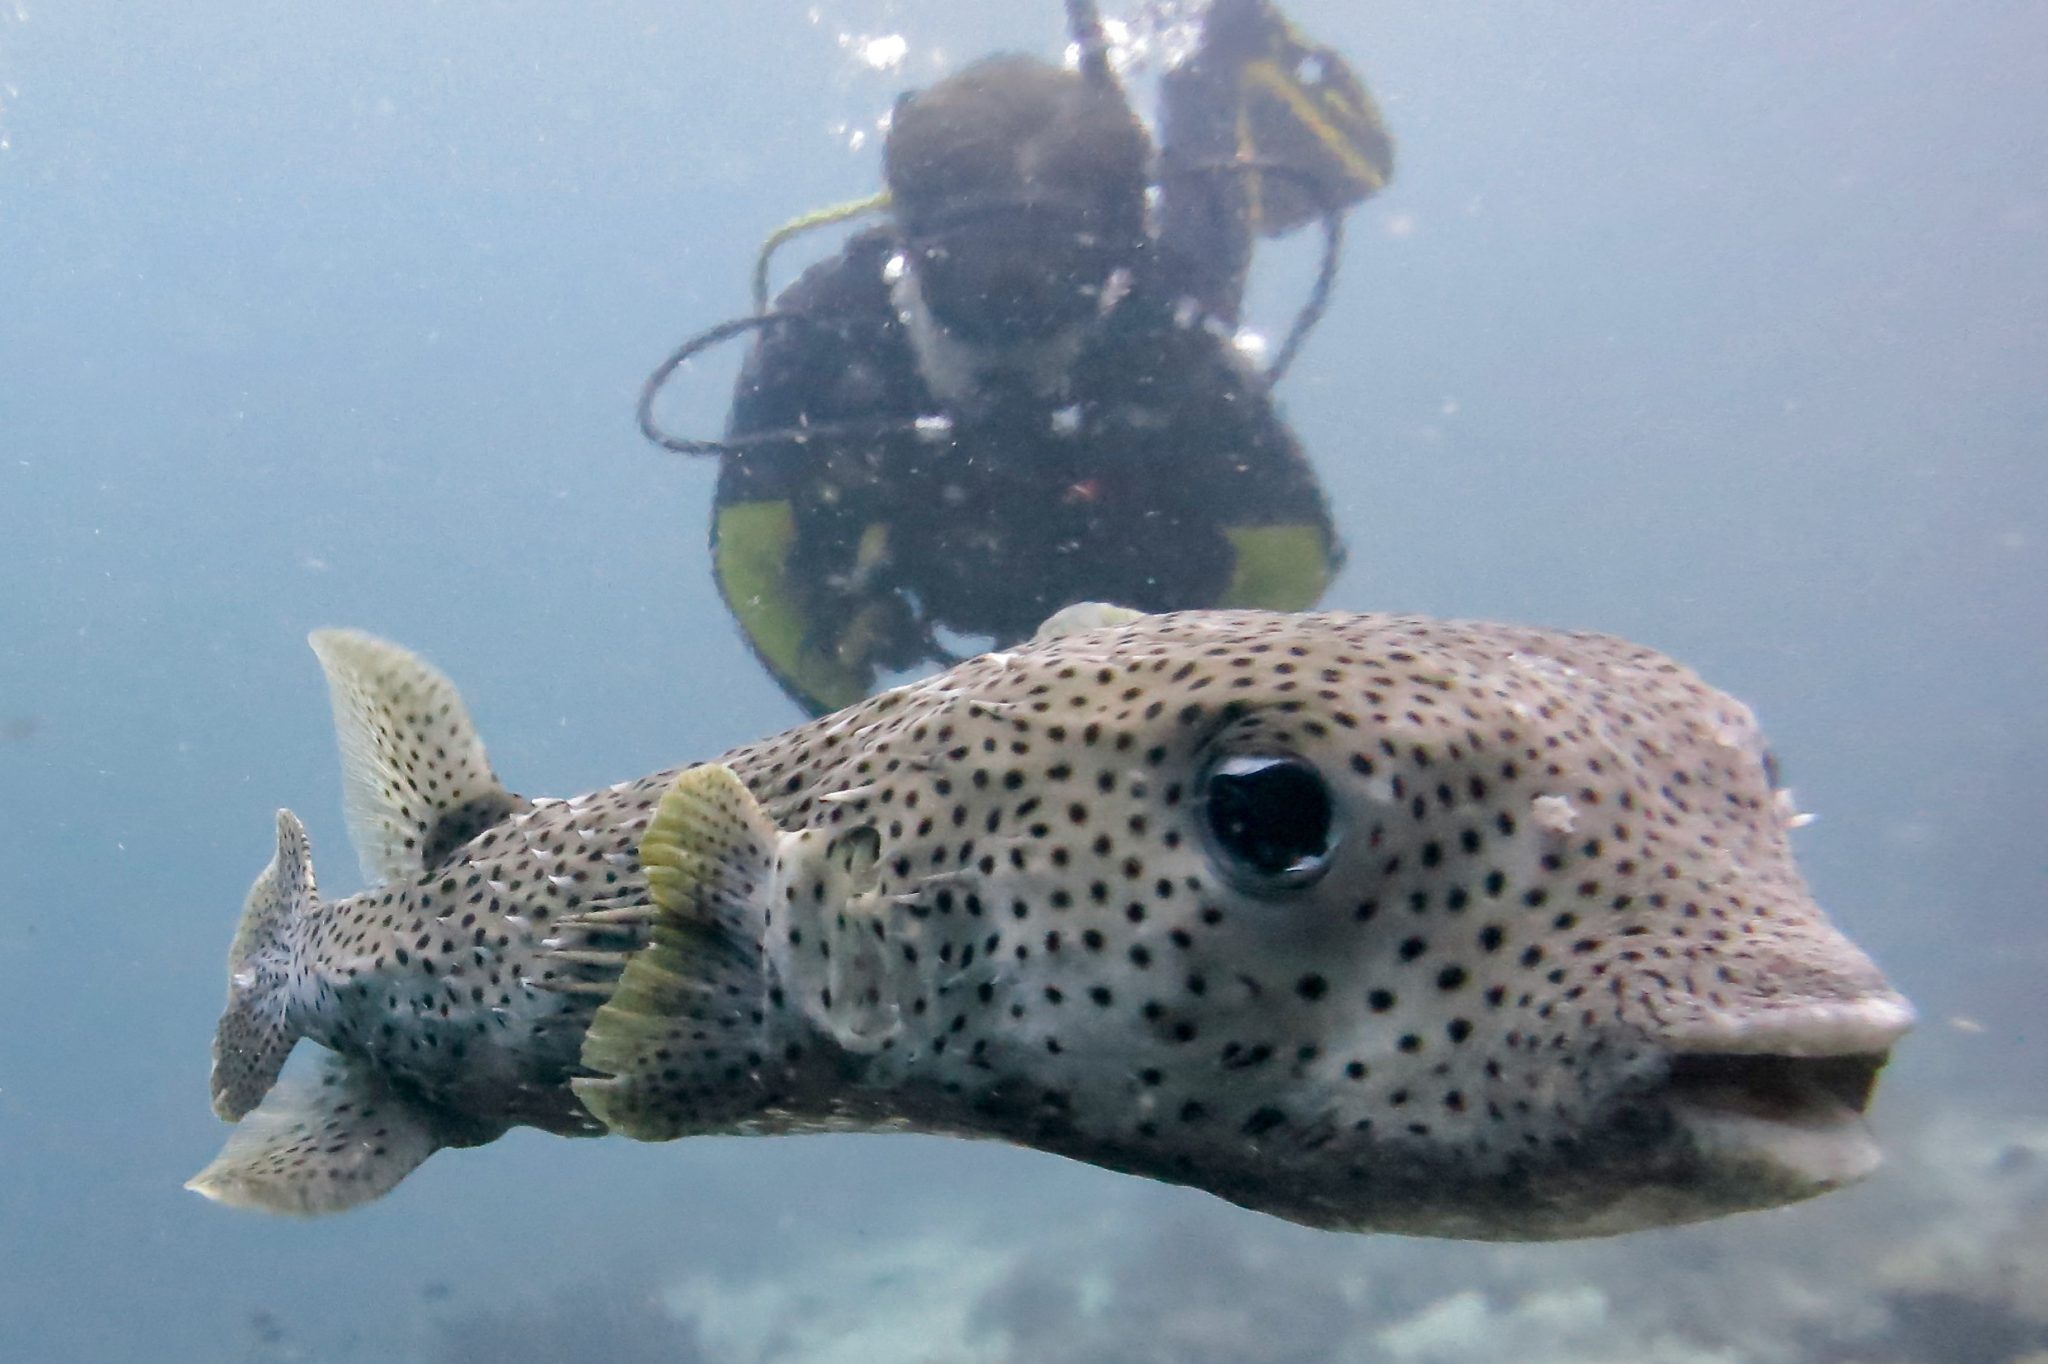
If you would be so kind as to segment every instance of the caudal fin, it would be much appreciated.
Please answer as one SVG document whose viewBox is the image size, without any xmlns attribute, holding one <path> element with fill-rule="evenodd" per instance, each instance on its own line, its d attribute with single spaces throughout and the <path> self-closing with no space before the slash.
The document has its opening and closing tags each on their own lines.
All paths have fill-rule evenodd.
<svg viewBox="0 0 2048 1364">
<path fill-rule="evenodd" d="M 259 1103 L 274 1084 L 299 1034 L 288 1018 L 292 990 L 297 973 L 297 944 L 303 925 L 318 905 L 307 834 L 301 822 L 288 810 L 279 811 L 277 852 L 252 886 L 229 956 L 230 993 L 214 1039 L 211 1084 L 214 1111 L 225 1120 L 238 1121 Z"/>
</svg>

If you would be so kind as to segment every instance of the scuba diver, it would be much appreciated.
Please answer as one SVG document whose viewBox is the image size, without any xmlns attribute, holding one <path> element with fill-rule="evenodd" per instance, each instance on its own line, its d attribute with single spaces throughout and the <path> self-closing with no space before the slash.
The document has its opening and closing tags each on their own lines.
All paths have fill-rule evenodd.
<svg viewBox="0 0 2048 1364">
<path fill-rule="evenodd" d="M 757 312 L 695 337 L 650 378 L 641 406 L 642 429 L 668 448 L 721 456 L 712 535 L 717 583 L 755 651 L 786 691 L 815 715 L 858 701 L 884 672 L 955 659 L 947 636 L 1013 644 L 1067 604 L 1094 599 L 1150 611 L 1226 606 L 1304 609 L 1317 602 L 1342 557 L 1320 484 L 1269 392 L 1328 298 L 1344 212 L 1381 188 L 1391 172 L 1391 147 L 1368 94 L 1339 57 L 1302 39 L 1267 0 L 1214 0 L 1193 56 L 1161 77 L 1161 144 L 1156 150 L 1112 73 L 1094 6 L 1069 0 L 1081 68 L 1069 71 L 1026 56 L 992 56 L 897 102 L 884 148 L 886 195 L 851 208 L 886 207 L 886 218 L 804 273 L 764 308 L 767 245 L 756 281 Z M 1254 239 L 1320 221 L 1326 229 L 1323 273 L 1270 370 L 1258 372 L 1233 341 Z M 757 334 L 740 376 L 722 441 L 668 437 L 651 417 L 658 389 L 691 354 L 749 330 Z M 853 216 L 834 209 L 793 226 Z"/>
</svg>

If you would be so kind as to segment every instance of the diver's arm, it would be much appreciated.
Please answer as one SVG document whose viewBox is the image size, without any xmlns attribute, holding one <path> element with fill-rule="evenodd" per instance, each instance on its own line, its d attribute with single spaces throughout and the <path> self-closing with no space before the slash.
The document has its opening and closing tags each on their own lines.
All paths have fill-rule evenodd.
<svg viewBox="0 0 2048 1364">
<path fill-rule="evenodd" d="M 1191 58 L 1167 71 L 1161 79 L 1159 116 L 1160 136 L 1157 242 L 1161 272 L 1178 295 L 1193 299 L 1203 312 L 1232 328 L 1238 323 L 1253 241 L 1245 177 L 1226 169 L 1238 158 L 1242 58 L 1213 48 L 1209 40 L 1216 13 L 1212 10 L 1202 44 Z M 1230 0 L 1217 0 L 1216 9 L 1224 9 Z"/>
<path fill-rule="evenodd" d="M 1197 496 L 1215 508 L 1216 525 L 1231 554 L 1228 577 L 1213 605 L 1220 607 L 1297 611 L 1315 607 L 1342 563 L 1343 552 L 1323 488 L 1297 436 L 1284 419 L 1267 382 L 1223 339 L 1202 329 L 1182 336 L 1202 353 L 1179 369 L 1186 399 L 1175 420 L 1186 432 L 1184 450 L 1199 457 L 1180 461 L 1178 467 Z"/>
<path fill-rule="evenodd" d="M 1103 473 L 1098 536 L 1145 545 L 1150 574 L 1145 591 L 1122 603 L 1155 610 L 1221 607 L 1302 610 L 1314 606 L 1336 571 L 1341 553 L 1327 502 L 1305 452 L 1274 401 L 1270 384 L 1227 340 L 1209 328 L 1176 326 L 1167 303 L 1140 298 L 1120 320 L 1122 345 L 1101 347 L 1091 358 L 1084 402 L 1091 419 L 1089 460 Z"/>
<path fill-rule="evenodd" d="M 1160 199 L 1156 231 L 1163 275 L 1213 317 L 1232 328 L 1237 324 L 1255 236 L 1279 236 L 1315 219 L 1340 215 L 1381 189 L 1392 175 L 1392 144 L 1370 94 L 1343 56 L 1296 31 L 1272 0 L 1213 0 L 1195 54 L 1163 76 L 1161 91 Z"/>
<path fill-rule="evenodd" d="M 814 716 L 843 707 L 866 695 L 879 666 L 895 666 L 904 607 L 886 579 L 862 560 L 887 554 L 886 529 L 870 521 L 872 473 L 892 440 L 885 428 L 914 421 L 923 397 L 881 273 L 894 247 L 885 231 L 858 233 L 834 256 L 811 267 L 777 297 L 771 309 L 789 320 L 764 328 L 741 369 L 728 422 L 727 439 L 742 446 L 724 459 L 714 507 L 713 558 L 719 588 L 755 652 L 787 693 Z"/>
</svg>

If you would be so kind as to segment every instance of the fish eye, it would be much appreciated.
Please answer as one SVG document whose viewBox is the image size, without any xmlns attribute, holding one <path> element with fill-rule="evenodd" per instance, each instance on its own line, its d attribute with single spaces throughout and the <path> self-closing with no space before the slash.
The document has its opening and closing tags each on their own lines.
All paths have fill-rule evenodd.
<svg viewBox="0 0 2048 1364">
<path fill-rule="evenodd" d="M 1239 889 L 1255 894 L 1271 894 L 1311 885 L 1328 871 L 1333 844 L 1333 804 L 1328 787 L 1314 765 L 1292 755 L 1236 754 L 1215 761 L 1203 779 L 1201 795 L 1203 829 L 1213 857 L 1225 875 Z"/>
</svg>

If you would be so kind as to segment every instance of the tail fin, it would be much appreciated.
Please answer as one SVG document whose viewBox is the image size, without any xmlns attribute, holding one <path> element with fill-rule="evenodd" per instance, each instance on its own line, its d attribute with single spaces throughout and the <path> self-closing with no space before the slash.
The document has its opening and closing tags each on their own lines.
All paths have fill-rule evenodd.
<svg viewBox="0 0 2048 1364">
<path fill-rule="evenodd" d="M 229 956 L 230 992 L 214 1041 L 211 1082 L 214 1111 L 225 1120 L 237 1121 L 257 1105 L 274 1084 L 299 1035 L 288 1019 L 288 1006 L 296 972 L 297 941 L 303 924 L 318 905 L 307 835 L 301 822 L 288 810 L 279 810 L 277 853 L 252 886 Z"/>
</svg>

